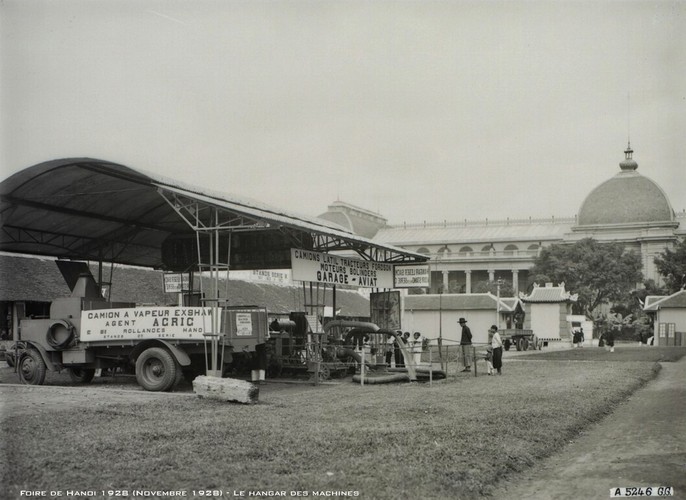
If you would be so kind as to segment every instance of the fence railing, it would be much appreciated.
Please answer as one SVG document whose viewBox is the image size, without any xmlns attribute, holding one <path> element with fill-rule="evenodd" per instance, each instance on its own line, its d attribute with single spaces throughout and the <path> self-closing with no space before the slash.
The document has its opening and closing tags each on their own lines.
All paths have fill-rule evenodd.
<svg viewBox="0 0 686 500">
<path fill-rule="evenodd" d="M 426 352 L 422 353 L 422 360 L 432 364 L 437 364 L 445 374 L 447 379 L 463 372 L 472 372 L 474 376 L 478 376 L 482 371 L 486 369 L 485 360 L 486 355 L 489 344 L 483 343 L 475 343 L 463 346 L 458 341 L 447 339 L 441 339 L 435 338 L 430 340 L 430 345 Z"/>
</svg>

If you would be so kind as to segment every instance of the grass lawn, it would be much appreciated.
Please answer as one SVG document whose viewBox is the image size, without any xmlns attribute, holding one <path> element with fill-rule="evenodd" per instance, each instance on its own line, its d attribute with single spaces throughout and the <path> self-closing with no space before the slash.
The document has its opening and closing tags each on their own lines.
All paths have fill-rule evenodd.
<svg viewBox="0 0 686 500">
<path fill-rule="evenodd" d="M 221 489 L 224 497 L 233 498 L 233 490 L 256 491 L 305 491 L 311 496 L 317 491 L 358 492 L 360 499 L 468 499 L 488 495 L 496 481 L 507 481 L 573 440 L 586 426 L 610 413 L 616 404 L 653 377 L 659 366 L 637 349 L 637 362 L 621 362 L 622 350 L 618 349 L 615 357 L 587 363 L 543 359 L 558 352 L 536 353 L 536 361 L 520 357 L 505 364 L 503 376 L 452 376 L 442 382 L 359 386 L 350 382 L 314 387 L 271 384 L 262 392 L 259 405 L 246 406 L 188 397 L 173 397 L 144 404 L 124 404 L 3 418 L 0 469 L 0 498 L 19 498 L 18 490 L 120 489 L 179 490 Z M 569 349 L 567 359 L 582 356 Z"/>
<path fill-rule="evenodd" d="M 615 352 L 607 352 L 604 347 L 586 347 L 561 350 L 550 350 L 534 351 L 530 354 L 520 353 L 516 359 L 564 360 L 601 361 L 661 361 L 670 362 L 680 360 L 686 353 L 686 347 L 673 347 L 641 346 L 636 343 L 624 343 L 618 342 L 615 346 Z"/>
</svg>

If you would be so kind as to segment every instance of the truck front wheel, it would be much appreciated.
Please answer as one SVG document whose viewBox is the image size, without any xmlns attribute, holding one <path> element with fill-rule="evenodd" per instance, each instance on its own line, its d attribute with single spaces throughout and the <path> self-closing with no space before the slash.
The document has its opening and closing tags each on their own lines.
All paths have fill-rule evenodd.
<svg viewBox="0 0 686 500">
<path fill-rule="evenodd" d="M 34 349 L 28 349 L 20 358 L 18 368 L 18 373 L 21 383 L 29 385 L 41 385 L 44 383 L 46 374 L 46 366 L 39 352 Z"/>
<path fill-rule="evenodd" d="M 166 391 L 171 389 L 176 382 L 177 372 L 177 368 L 175 360 L 169 352 L 162 348 L 156 347 L 151 347 L 142 352 L 136 362 L 136 377 L 140 386 L 149 391 Z"/>
</svg>

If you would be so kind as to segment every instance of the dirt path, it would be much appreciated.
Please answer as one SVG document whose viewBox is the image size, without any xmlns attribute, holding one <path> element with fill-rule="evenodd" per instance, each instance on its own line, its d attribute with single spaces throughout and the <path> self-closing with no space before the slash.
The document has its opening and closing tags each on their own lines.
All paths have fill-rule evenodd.
<svg viewBox="0 0 686 500">
<path fill-rule="evenodd" d="M 143 403 L 154 400 L 169 398 L 188 397 L 197 398 L 190 382 L 182 380 L 173 392 L 151 392 L 143 390 L 137 383 L 134 375 L 124 375 L 97 377 L 88 385 L 72 383 L 66 371 L 60 373 L 48 372 L 44 385 L 34 386 L 18 384 L 18 376 L 5 362 L 0 362 L 0 419 L 8 417 L 60 410 L 76 410 L 85 406 L 91 407 L 102 407 L 119 403 Z M 272 393 L 281 393 L 289 391 L 308 390 L 311 386 L 307 382 L 285 381 L 280 382 L 272 382 L 260 387 L 260 396 L 266 396 Z"/>
<path fill-rule="evenodd" d="M 516 481 L 504 485 L 494 494 L 494 498 L 555 500 L 570 499 L 610 499 L 610 489 L 616 487 L 672 486 L 675 491 L 672 498 L 686 499 L 686 357 L 679 362 L 662 364 L 662 369 L 657 378 L 638 391 L 606 418 L 588 430 L 560 453 L 545 461 Z"/>
<path fill-rule="evenodd" d="M 131 403 L 144 402 L 160 398 L 187 397 L 194 397 L 194 393 L 155 393 L 126 389 L 86 387 L 28 386 L 24 385 L 2 384 L 0 388 L 0 401 L 2 401 L 2 411 L 5 416 L 26 415 L 65 409 L 78 409 L 86 406 L 91 408 L 119 403 Z"/>
</svg>

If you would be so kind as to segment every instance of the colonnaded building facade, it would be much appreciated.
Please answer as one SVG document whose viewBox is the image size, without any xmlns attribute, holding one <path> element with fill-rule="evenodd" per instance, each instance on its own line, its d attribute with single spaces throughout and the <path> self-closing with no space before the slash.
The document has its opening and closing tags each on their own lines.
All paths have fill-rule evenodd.
<svg viewBox="0 0 686 500">
<path fill-rule="evenodd" d="M 503 280 L 510 283 L 516 294 L 527 286 L 529 272 L 542 248 L 553 244 L 577 241 L 589 237 L 599 241 L 621 242 L 642 256 L 644 279 L 654 279 L 658 284 L 662 281 L 654 265 L 654 258 L 686 235 L 686 211 L 675 213 L 664 191 L 653 181 L 638 172 L 638 165 L 634 158 L 630 144 L 625 151 L 625 159 L 619 164 L 620 171 L 594 189 L 587 195 L 575 217 L 540 219 L 515 219 L 391 225 L 382 215 L 338 201 L 329 206 L 327 212 L 318 216 L 339 224 L 363 236 L 409 250 L 430 255 L 431 287 L 428 293 L 472 293 L 477 284 L 490 281 Z"/>
</svg>

